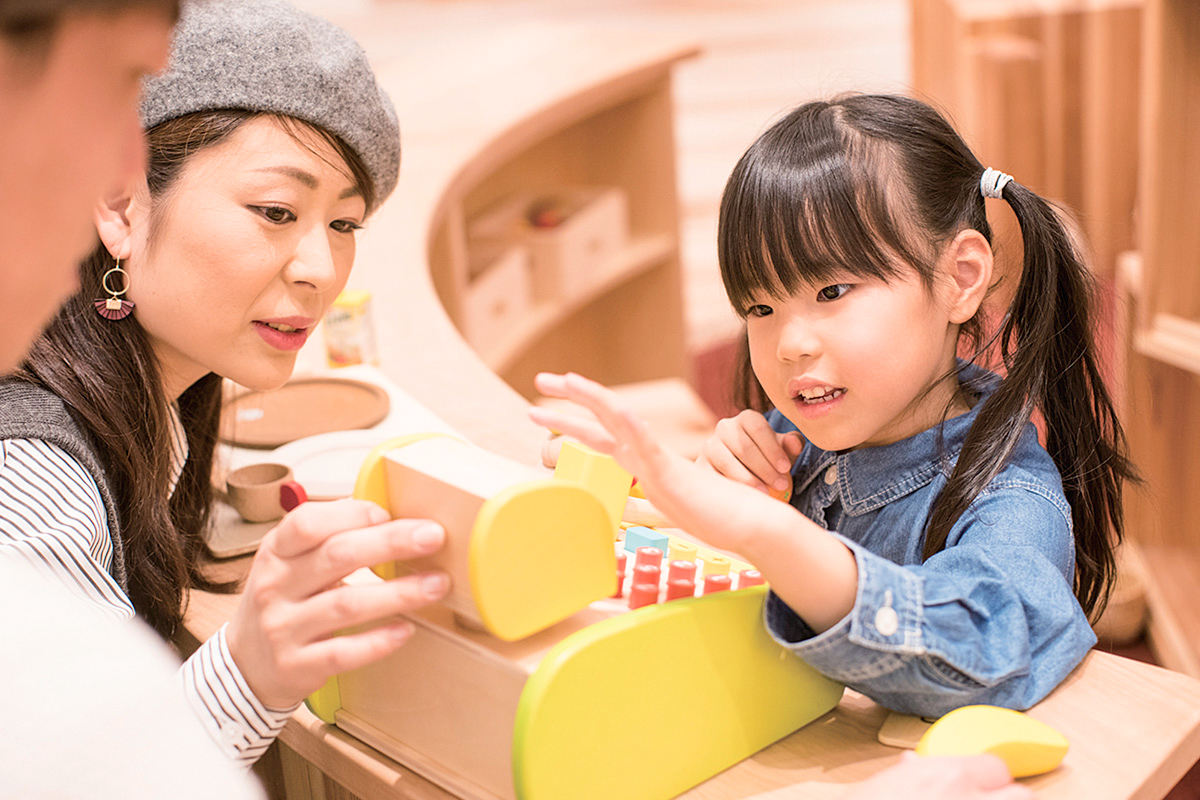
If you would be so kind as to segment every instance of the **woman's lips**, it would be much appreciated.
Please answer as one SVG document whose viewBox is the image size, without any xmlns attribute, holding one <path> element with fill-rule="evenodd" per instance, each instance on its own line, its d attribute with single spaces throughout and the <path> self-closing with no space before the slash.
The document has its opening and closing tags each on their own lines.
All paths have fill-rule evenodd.
<svg viewBox="0 0 1200 800">
<path fill-rule="evenodd" d="M 283 351 L 295 351 L 300 349 L 305 343 L 308 338 L 310 327 L 299 327 L 280 321 L 257 321 L 253 323 L 256 331 L 268 345 Z"/>
</svg>

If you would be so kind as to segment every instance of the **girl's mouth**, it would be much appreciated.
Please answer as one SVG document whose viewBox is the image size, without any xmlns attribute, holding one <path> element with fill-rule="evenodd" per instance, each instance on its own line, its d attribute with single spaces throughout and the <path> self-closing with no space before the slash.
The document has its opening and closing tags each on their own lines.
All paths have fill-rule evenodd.
<svg viewBox="0 0 1200 800">
<path fill-rule="evenodd" d="M 799 391 L 796 400 L 806 405 L 818 405 L 824 403 L 830 402 L 840 397 L 846 393 L 846 388 L 835 388 L 831 386 L 819 386 Z"/>
</svg>

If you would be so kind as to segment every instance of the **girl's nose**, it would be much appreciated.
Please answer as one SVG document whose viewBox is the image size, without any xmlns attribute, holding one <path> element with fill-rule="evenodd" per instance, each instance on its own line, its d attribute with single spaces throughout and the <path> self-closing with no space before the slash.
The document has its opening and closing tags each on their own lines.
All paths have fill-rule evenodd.
<svg viewBox="0 0 1200 800">
<path fill-rule="evenodd" d="M 779 329 L 779 338 L 777 346 L 777 356 L 781 361 L 792 362 L 819 355 L 821 348 L 820 336 L 814 325 L 796 314 L 783 321 Z"/>
</svg>

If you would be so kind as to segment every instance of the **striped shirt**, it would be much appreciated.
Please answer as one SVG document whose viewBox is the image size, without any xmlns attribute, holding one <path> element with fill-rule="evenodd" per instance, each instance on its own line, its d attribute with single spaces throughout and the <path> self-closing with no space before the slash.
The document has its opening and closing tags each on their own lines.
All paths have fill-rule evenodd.
<svg viewBox="0 0 1200 800">
<path fill-rule="evenodd" d="M 60 579 L 70 590 L 113 617 L 129 621 L 136 616 L 130 600 L 110 574 L 113 552 L 105 509 L 95 479 L 78 461 L 56 445 L 37 439 L 0 439 L 0 550 Z M 249 766 L 264 753 L 296 708 L 270 710 L 257 700 L 228 651 L 224 625 L 181 666 L 179 676 L 185 696 L 208 732 L 231 757 Z M 171 409 L 172 492 L 187 460 L 186 437 L 176 409 Z"/>
</svg>

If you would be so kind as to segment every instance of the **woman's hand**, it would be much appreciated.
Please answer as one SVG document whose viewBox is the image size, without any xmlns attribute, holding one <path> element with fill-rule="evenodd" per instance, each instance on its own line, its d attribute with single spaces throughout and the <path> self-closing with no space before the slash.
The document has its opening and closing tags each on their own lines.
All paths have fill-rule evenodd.
<svg viewBox="0 0 1200 800">
<path fill-rule="evenodd" d="M 442 546 L 446 535 L 440 526 L 428 520 L 394 520 L 379 506 L 362 500 L 342 500 L 329 503 L 305 503 L 289 514 L 264 539 L 256 555 L 239 606 L 225 633 L 232 657 L 257 698 L 269 708 L 289 708 L 325 683 L 327 677 L 366 665 L 396 650 L 413 634 L 412 622 L 396 618 L 443 598 L 449 587 L 448 577 L 441 573 L 415 575 L 360 585 L 342 585 L 342 579 L 358 569 L 393 560 L 407 560 L 432 553 Z M 336 635 L 349 627 L 375 624 L 367 630 L 344 635 Z"/>
<path fill-rule="evenodd" d="M 763 415 L 755 411 L 746 410 L 733 417 L 722 419 L 717 423 L 714 433 L 703 445 L 695 462 L 708 466 L 728 478 L 755 488 L 785 492 L 791 488 L 790 469 L 803 448 L 803 440 L 798 432 L 778 433 L 772 429 Z"/>
<path fill-rule="evenodd" d="M 1034 794 L 1030 789 L 1014 782 L 1004 762 L 995 755 L 920 757 L 910 751 L 905 753 L 900 762 L 854 787 L 845 800 L 974 800 L 1032 800 Z"/>
</svg>

